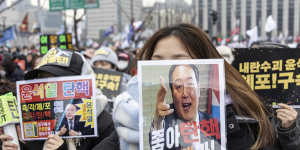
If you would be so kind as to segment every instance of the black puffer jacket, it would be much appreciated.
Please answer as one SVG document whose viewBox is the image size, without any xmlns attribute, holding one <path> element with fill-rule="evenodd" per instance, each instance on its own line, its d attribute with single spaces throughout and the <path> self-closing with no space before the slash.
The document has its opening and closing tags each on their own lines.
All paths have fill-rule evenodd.
<svg viewBox="0 0 300 150">
<path fill-rule="evenodd" d="M 240 119 L 236 119 L 236 114 L 232 106 L 233 105 L 228 105 L 226 109 L 226 115 L 227 122 L 226 120 L 227 128 L 227 149 L 230 150 L 250 150 L 251 146 L 254 144 L 258 134 L 258 124 L 256 121 L 250 120 Z M 285 129 L 281 128 L 280 125 L 279 121 L 275 118 L 271 118 L 271 121 L 275 131 L 276 135 L 275 143 L 266 147 L 265 147 L 260 150 L 300 150 L 300 118 L 298 114 L 298 117 L 295 124 L 290 127 L 291 128 Z M 299 114 L 299 110 L 298 113 Z"/>
</svg>

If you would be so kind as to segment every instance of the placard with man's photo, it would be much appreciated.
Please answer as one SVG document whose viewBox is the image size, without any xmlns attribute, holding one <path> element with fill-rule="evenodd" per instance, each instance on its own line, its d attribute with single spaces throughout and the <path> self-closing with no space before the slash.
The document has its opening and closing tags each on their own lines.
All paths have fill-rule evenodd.
<svg viewBox="0 0 300 150">
<path fill-rule="evenodd" d="M 207 59 L 203 60 L 179 60 L 174 61 L 170 60 L 150 61 L 138 61 L 138 68 L 139 92 L 140 100 L 140 149 L 149 150 L 161 149 L 166 150 L 226 150 L 225 112 L 225 86 L 224 63 L 224 59 Z"/>
<path fill-rule="evenodd" d="M 97 136 L 97 125 L 95 108 L 95 79 L 94 75 L 84 75 L 80 76 L 59 77 L 22 81 L 17 81 L 17 95 L 19 110 L 21 131 L 23 140 L 38 140 L 47 139 L 48 136 L 52 134 L 57 134 L 64 138 L 93 137 Z"/>
</svg>

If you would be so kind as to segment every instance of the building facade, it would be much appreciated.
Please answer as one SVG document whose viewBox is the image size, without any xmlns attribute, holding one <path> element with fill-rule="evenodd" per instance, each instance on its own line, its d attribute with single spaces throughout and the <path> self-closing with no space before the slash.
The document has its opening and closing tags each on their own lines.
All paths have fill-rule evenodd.
<svg viewBox="0 0 300 150">
<path fill-rule="evenodd" d="M 35 28 L 40 27 L 41 33 L 46 34 L 54 34 L 60 31 L 63 24 L 63 16 L 61 12 L 50 12 L 44 8 L 40 8 L 37 6 L 32 4 L 32 0 L 24 0 L 20 1 L 15 5 L 11 5 L 18 1 L 16 0 L 7 0 L 1 3 L 0 9 L 1 13 L 0 14 L 0 30 L 1 32 L 7 28 L 11 26 L 16 26 L 17 30 L 15 40 L 10 42 L 10 46 L 20 46 L 20 47 L 24 46 L 39 45 L 39 34 L 31 34 Z M 27 30 L 25 33 L 21 33 L 20 28 L 22 22 L 27 15 Z"/>
<path fill-rule="evenodd" d="M 172 25 L 180 23 L 187 23 L 196 24 L 195 19 L 197 14 L 195 14 L 196 7 L 193 7 L 196 5 L 190 5 L 186 2 L 183 0 L 165 0 L 165 2 L 155 2 L 153 6 L 151 7 L 144 8 L 144 10 L 147 16 L 150 16 L 151 20 L 147 20 L 150 22 L 146 25 L 151 28 L 157 30 L 163 27 Z"/>
<path fill-rule="evenodd" d="M 202 29 L 207 30 L 214 36 L 229 37 L 231 32 L 238 27 L 242 36 L 246 38 L 246 31 L 256 26 L 258 27 L 258 33 L 262 40 L 266 40 L 268 36 L 277 37 L 281 34 L 286 37 L 290 36 L 293 37 L 299 36 L 299 31 L 300 27 L 299 24 L 300 16 L 299 12 L 300 6 L 300 0 L 195 0 L 195 4 L 197 9 L 197 23 Z M 266 33 L 264 28 L 267 20 L 268 16 L 272 16 L 273 20 L 277 23 L 277 28 L 270 33 Z M 218 15 L 218 19 L 217 23 L 213 26 L 212 19 L 210 13 L 212 10 L 217 11 Z"/>
<path fill-rule="evenodd" d="M 122 31 L 125 26 L 129 24 L 130 24 L 132 18 L 137 21 L 141 19 L 142 5 L 142 0 L 101 0 L 100 3 L 100 7 L 95 9 L 88 9 L 87 12 L 87 37 L 90 38 L 95 39 L 99 39 L 101 34 L 102 33 L 111 26 L 113 25 L 115 30 L 116 31 L 120 30 Z"/>
</svg>

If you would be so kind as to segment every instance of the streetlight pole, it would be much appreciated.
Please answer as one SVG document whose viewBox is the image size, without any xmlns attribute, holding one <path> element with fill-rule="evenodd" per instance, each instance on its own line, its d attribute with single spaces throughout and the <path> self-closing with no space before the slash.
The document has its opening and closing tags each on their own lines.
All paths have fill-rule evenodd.
<svg viewBox="0 0 300 150">
<path fill-rule="evenodd" d="M 2 30 L 4 33 L 6 26 L 5 24 L 6 20 L 6 16 L 3 16 L 1 17 L 2 21 Z"/>
<path fill-rule="evenodd" d="M 133 5 L 133 0 L 130 0 L 130 9 L 131 19 L 132 21 L 134 19 L 133 8 L 134 10 Z"/>
<path fill-rule="evenodd" d="M 121 16 L 121 0 L 117 0 L 117 20 L 118 32 L 121 32 L 122 31 L 122 27 L 121 20 L 122 19 Z"/>
</svg>

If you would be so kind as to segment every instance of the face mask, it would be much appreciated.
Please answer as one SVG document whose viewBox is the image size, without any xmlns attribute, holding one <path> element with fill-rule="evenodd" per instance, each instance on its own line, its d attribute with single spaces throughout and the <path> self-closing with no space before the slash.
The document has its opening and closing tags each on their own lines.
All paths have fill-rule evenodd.
<svg viewBox="0 0 300 150">
<path fill-rule="evenodd" d="M 127 68 L 128 66 L 128 61 L 124 60 L 120 60 L 118 63 L 118 66 L 120 70 L 123 70 Z"/>
</svg>

